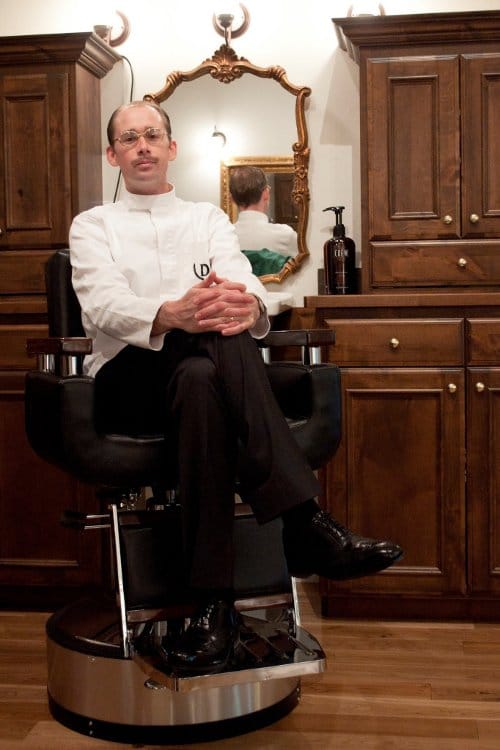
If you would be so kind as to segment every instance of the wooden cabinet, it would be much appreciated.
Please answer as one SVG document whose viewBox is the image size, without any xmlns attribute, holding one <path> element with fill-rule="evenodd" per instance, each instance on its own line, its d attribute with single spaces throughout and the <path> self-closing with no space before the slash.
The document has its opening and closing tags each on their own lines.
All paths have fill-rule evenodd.
<svg viewBox="0 0 500 750">
<path fill-rule="evenodd" d="M 493 290 L 500 282 L 500 175 L 497 164 L 500 153 L 500 129 L 496 126 L 500 115 L 500 11 L 486 12 L 334 19 L 341 43 L 360 64 L 362 207 L 362 292 L 386 292 L 391 288 L 414 290 L 427 288 L 439 291 L 444 287 L 473 287 Z"/>
<path fill-rule="evenodd" d="M 24 376 L 35 363 L 27 357 L 25 349 L 26 338 L 47 335 L 44 277 L 44 264 L 56 247 L 66 246 L 71 218 L 77 213 L 102 201 L 100 80 L 120 57 L 92 33 L 71 34 L 0 38 L 0 599 L 2 606 L 49 607 L 66 599 L 74 589 L 101 581 L 101 540 L 96 536 L 82 537 L 59 526 L 60 514 L 66 506 L 92 511 L 97 509 L 93 491 L 38 458 L 28 445 L 24 427 Z"/>
<path fill-rule="evenodd" d="M 469 577 L 471 589 L 474 593 L 500 594 L 500 463 L 498 459 L 500 448 L 500 321 L 488 319 L 468 320 L 467 421 L 469 427 L 467 435 L 467 449 L 468 463 L 467 480 L 470 500 L 468 509 L 470 528 L 469 564 Z"/>
<path fill-rule="evenodd" d="M 367 536 L 395 539 L 405 550 L 404 558 L 395 566 L 375 576 L 344 582 L 321 582 L 325 615 L 419 617 L 496 617 L 500 616 L 500 473 L 498 458 L 500 447 L 500 306 L 500 294 L 451 294 L 322 296 L 306 298 L 307 309 L 315 315 L 306 322 L 336 330 L 336 344 L 329 349 L 328 358 L 342 367 L 343 430 L 340 448 L 323 473 L 325 505 L 344 524 Z"/>
<path fill-rule="evenodd" d="M 500 617 L 500 471 L 497 458 L 500 448 L 500 141 L 500 11 L 333 19 L 341 46 L 360 65 L 362 262 L 360 295 L 306 297 L 306 309 L 297 317 L 310 325 L 333 327 L 337 339 L 328 356 L 342 367 L 343 435 L 339 450 L 323 474 L 325 503 L 335 516 L 364 535 L 394 539 L 406 550 L 403 561 L 374 577 L 343 583 L 321 582 L 325 614 L 413 617 Z"/>
</svg>

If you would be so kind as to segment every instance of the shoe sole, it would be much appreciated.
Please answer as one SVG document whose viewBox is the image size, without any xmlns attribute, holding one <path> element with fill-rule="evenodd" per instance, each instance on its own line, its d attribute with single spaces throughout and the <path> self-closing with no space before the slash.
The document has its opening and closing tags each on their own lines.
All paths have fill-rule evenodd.
<svg viewBox="0 0 500 750">
<path fill-rule="evenodd" d="M 360 578 L 378 573 L 386 569 L 403 558 L 404 554 L 402 551 L 389 559 L 382 560 L 377 556 L 372 560 L 366 560 L 357 567 L 352 565 L 347 568 L 340 567 L 337 569 L 308 571 L 310 572 L 294 570 L 292 566 L 288 566 L 289 573 L 292 577 L 299 578 L 310 578 L 313 574 L 329 580 L 348 580 Z"/>
</svg>

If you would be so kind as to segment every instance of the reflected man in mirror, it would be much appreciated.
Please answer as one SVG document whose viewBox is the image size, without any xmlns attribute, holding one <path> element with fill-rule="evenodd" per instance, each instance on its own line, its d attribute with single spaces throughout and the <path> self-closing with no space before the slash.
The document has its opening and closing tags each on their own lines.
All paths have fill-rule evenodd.
<svg viewBox="0 0 500 750">
<path fill-rule="evenodd" d="M 286 261 L 297 254 L 297 233 L 287 224 L 272 223 L 269 219 L 271 196 L 271 188 L 268 183 L 265 172 L 260 167 L 250 166 L 240 166 L 231 170 L 229 186 L 231 196 L 239 211 L 238 219 L 234 224 L 241 248 L 252 264 L 254 272 L 258 275 L 279 271 Z M 261 258 L 257 253 L 263 253 Z"/>
</svg>

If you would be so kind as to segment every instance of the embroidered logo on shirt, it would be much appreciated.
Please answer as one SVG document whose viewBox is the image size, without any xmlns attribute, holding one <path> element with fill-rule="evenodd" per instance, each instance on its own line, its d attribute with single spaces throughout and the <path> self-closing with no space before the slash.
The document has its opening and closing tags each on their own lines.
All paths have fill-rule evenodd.
<svg viewBox="0 0 500 750">
<path fill-rule="evenodd" d="M 198 279 L 202 280 L 210 273 L 210 268 L 209 264 L 205 263 L 193 263 L 193 271 L 195 275 Z"/>
</svg>

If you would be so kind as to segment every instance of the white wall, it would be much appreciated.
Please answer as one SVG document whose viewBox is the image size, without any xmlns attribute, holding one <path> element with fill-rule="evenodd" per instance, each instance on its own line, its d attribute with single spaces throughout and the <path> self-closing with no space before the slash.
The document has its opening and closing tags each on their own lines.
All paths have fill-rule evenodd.
<svg viewBox="0 0 500 750">
<path fill-rule="evenodd" d="M 322 266 L 322 248 L 331 231 L 332 213 L 321 213 L 324 207 L 337 204 L 346 205 L 344 219 L 348 233 L 360 245 L 359 123 L 358 68 L 338 47 L 331 18 L 345 16 L 352 3 L 347 0 L 307 0 L 301 8 L 288 0 L 245 0 L 252 17 L 248 31 L 232 43 L 237 53 L 262 68 L 278 64 L 285 68 L 291 82 L 313 89 L 306 109 L 311 151 L 309 187 L 311 194 L 309 226 L 307 236 L 311 257 L 298 274 L 286 281 L 283 288 L 293 292 L 296 305 L 302 305 L 304 295 L 317 293 L 317 269 Z M 0 0 L 0 36 L 90 31 L 94 24 L 105 23 L 117 6 L 131 21 L 131 37 L 115 51 L 129 58 L 135 78 L 134 98 L 140 99 L 146 93 L 155 92 L 162 88 L 167 74 L 174 70 L 190 70 L 212 55 L 222 42 L 212 26 L 212 13 L 218 6 L 205 0 L 53 0 Z M 498 9 L 498 0 L 382 0 L 386 14 L 415 13 Z M 113 109 L 128 98 L 130 81 L 128 65 L 120 61 L 103 82 L 103 127 Z M 116 175 L 106 169 L 104 179 L 105 199 L 111 200 Z M 178 141 L 182 144 L 182 133 L 176 132 Z"/>
</svg>

